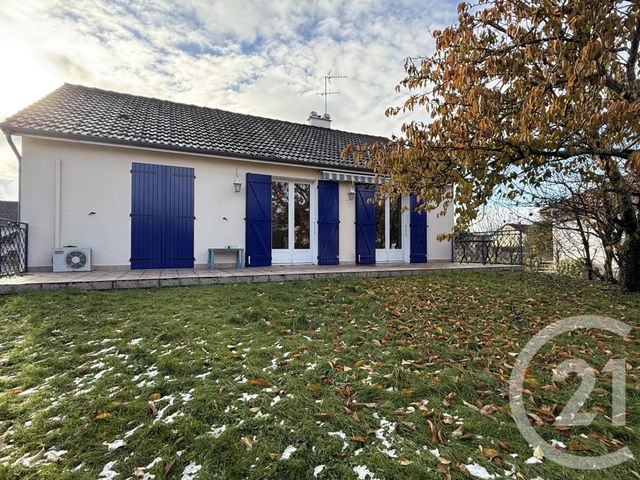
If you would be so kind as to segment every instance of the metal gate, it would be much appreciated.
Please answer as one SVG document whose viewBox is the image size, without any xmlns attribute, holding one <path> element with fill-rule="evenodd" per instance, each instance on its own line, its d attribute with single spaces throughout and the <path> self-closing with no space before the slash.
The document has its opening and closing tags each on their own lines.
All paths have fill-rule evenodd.
<svg viewBox="0 0 640 480">
<path fill-rule="evenodd" d="M 28 271 L 28 224 L 21 222 L 12 221 L 7 219 L 0 219 L 0 276 L 5 276 L 14 275 Z"/>
</svg>

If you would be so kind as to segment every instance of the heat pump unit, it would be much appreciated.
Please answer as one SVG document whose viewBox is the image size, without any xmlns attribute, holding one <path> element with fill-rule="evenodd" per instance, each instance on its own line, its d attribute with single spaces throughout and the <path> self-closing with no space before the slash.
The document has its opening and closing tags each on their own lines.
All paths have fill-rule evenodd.
<svg viewBox="0 0 640 480">
<path fill-rule="evenodd" d="M 86 271 L 91 271 L 91 248 L 69 247 L 64 247 L 53 250 L 53 272 L 59 272 Z"/>
</svg>

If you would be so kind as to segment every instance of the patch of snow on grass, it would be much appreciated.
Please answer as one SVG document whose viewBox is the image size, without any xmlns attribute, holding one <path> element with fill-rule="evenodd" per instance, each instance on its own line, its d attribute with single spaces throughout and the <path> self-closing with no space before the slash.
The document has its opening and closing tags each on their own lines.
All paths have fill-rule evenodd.
<svg viewBox="0 0 640 480">
<path fill-rule="evenodd" d="M 336 436 L 342 439 L 343 440 L 343 444 L 342 451 L 346 450 L 349 446 L 349 445 L 346 441 L 346 435 L 345 433 L 341 431 L 336 431 L 338 432 L 328 432 L 329 437 L 330 436 Z"/>
<path fill-rule="evenodd" d="M 245 403 L 247 403 L 254 400 L 258 397 L 258 394 L 248 394 L 245 392 L 243 392 L 242 397 L 239 398 L 239 400 Z"/>
<path fill-rule="evenodd" d="M 208 435 L 214 436 L 212 437 L 217 438 L 219 437 L 226 431 L 227 427 L 226 425 L 223 425 L 219 427 L 212 426 L 211 430 Z"/>
<path fill-rule="evenodd" d="M 109 462 L 103 467 L 102 471 L 98 474 L 98 478 L 103 479 L 112 479 L 118 476 L 118 473 L 111 469 L 117 464 L 117 460 L 116 460 Z"/>
<path fill-rule="evenodd" d="M 201 468 L 201 465 L 197 465 L 196 463 L 192 462 L 186 466 L 182 473 L 182 475 L 181 480 L 193 480 Z"/>
<path fill-rule="evenodd" d="M 288 460 L 291 456 L 298 449 L 292 445 L 289 445 L 284 451 L 281 456 L 279 460 Z"/>
<path fill-rule="evenodd" d="M 490 474 L 486 469 L 486 468 L 482 466 L 475 463 L 472 463 L 465 466 L 471 476 L 485 480 L 492 480 L 497 478 L 495 474 Z"/>
<path fill-rule="evenodd" d="M 113 443 L 103 442 L 103 445 L 106 445 L 109 452 L 112 452 L 126 445 L 125 441 L 122 439 L 116 439 Z"/>
<path fill-rule="evenodd" d="M 358 480 L 367 480 L 367 478 L 370 480 L 376 480 L 374 473 L 369 470 L 366 466 L 355 466 L 357 467 L 353 467 L 353 471 L 357 476 Z"/>
<path fill-rule="evenodd" d="M 133 435 L 139 428 L 143 427 L 144 424 L 141 424 L 126 432 L 125 433 L 123 438 L 127 438 Z"/>
<path fill-rule="evenodd" d="M 320 473 L 324 470 L 325 466 L 326 465 L 319 465 L 315 467 L 313 473 L 314 478 L 317 478 Z"/>
<path fill-rule="evenodd" d="M 140 338 L 138 338 L 131 340 L 130 345 L 134 346 L 139 344 L 143 339 L 142 337 Z"/>
</svg>

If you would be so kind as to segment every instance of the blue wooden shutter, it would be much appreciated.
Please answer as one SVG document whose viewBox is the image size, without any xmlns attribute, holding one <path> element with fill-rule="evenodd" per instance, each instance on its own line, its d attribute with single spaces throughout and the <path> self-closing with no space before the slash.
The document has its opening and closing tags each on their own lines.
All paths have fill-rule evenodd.
<svg viewBox="0 0 640 480">
<path fill-rule="evenodd" d="M 338 254 L 339 248 L 339 186 L 338 182 L 324 181 L 318 181 L 318 265 L 336 265 L 340 262 Z"/>
<path fill-rule="evenodd" d="M 137 163 L 133 163 L 131 172 L 132 176 L 131 227 L 131 269 L 162 268 L 163 258 L 164 232 L 164 204 L 163 174 L 162 167 L 158 165 Z"/>
<path fill-rule="evenodd" d="M 420 203 L 413 194 L 410 198 L 410 263 L 427 263 L 427 217 L 426 212 L 416 211 L 416 208 L 420 206 Z"/>
<path fill-rule="evenodd" d="M 166 187 L 165 216 L 165 237 L 164 268 L 193 268 L 194 258 L 194 169 L 185 167 L 164 167 Z"/>
<path fill-rule="evenodd" d="M 368 185 L 356 185 L 356 263 L 361 264 L 375 264 L 375 237 L 376 227 L 375 206 L 374 202 L 375 194 L 375 187 Z"/>
<path fill-rule="evenodd" d="M 245 241 L 246 251 L 246 265 L 250 267 L 257 266 L 271 266 L 272 239 L 271 198 L 271 176 L 247 173 L 246 190 L 246 237 Z"/>
</svg>

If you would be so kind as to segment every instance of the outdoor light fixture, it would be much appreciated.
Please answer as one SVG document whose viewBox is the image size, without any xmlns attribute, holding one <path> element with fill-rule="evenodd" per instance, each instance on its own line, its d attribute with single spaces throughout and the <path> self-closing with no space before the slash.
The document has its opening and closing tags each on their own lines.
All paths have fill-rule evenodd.
<svg viewBox="0 0 640 480">
<path fill-rule="evenodd" d="M 234 191 L 237 193 L 241 191 L 242 182 L 241 181 L 239 175 L 239 171 L 240 170 L 236 169 L 236 176 L 233 182 Z"/>
<path fill-rule="evenodd" d="M 347 192 L 347 196 L 348 200 L 353 200 L 355 197 L 356 191 L 354 185 L 353 181 L 348 191 Z"/>
</svg>

